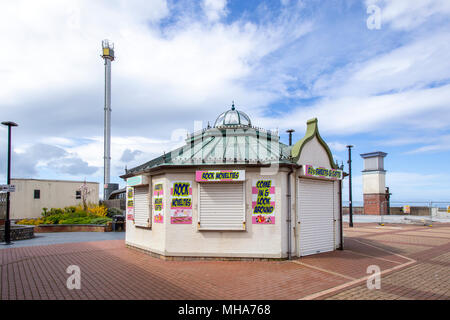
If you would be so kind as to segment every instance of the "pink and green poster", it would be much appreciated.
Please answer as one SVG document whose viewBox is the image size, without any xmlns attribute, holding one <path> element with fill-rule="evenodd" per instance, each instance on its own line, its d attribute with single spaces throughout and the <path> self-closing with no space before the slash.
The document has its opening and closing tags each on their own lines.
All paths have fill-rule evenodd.
<svg viewBox="0 0 450 320">
<path fill-rule="evenodd" d="M 164 213 L 163 209 L 164 197 L 164 191 L 163 184 L 161 183 L 155 185 L 153 191 L 153 202 L 154 218 L 154 222 L 157 223 L 163 223 L 164 221 Z"/>
<path fill-rule="evenodd" d="M 134 188 L 132 187 L 127 187 L 126 192 L 126 198 L 127 204 L 126 202 L 127 212 L 127 220 L 134 220 Z"/>
<path fill-rule="evenodd" d="M 260 180 L 253 180 L 252 189 L 252 224 L 275 224 L 275 190 L 274 181 L 271 179 L 262 179 Z"/>
<path fill-rule="evenodd" d="M 178 182 L 172 182 L 170 193 L 170 204 L 171 224 L 192 224 L 192 181 L 180 181 Z"/>
</svg>

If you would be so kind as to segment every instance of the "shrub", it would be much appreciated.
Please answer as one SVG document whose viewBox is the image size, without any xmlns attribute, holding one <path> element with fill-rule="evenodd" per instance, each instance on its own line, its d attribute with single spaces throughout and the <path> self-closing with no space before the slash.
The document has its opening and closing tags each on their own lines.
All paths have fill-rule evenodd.
<svg viewBox="0 0 450 320">
<path fill-rule="evenodd" d="M 107 208 L 103 205 L 96 205 L 88 207 L 88 212 L 95 216 L 100 217 L 106 217 L 107 213 Z"/>
<path fill-rule="evenodd" d="M 43 219 L 39 218 L 41 219 L 23 219 L 16 222 L 17 225 L 38 225 L 43 223 Z"/>
<path fill-rule="evenodd" d="M 68 206 L 70 207 L 65 207 L 64 210 L 64 212 L 69 214 L 71 213 L 75 213 L 76 211 L 80 211 L 80 208 L 78 208 L 75 206 Z"/>
<path fill-rule="evenodd" d="M 38 219 L 23 219 L 17 223 L 34 225 L 43 224 L 104 224 L 112 219 L 107 217 L 108 209 L 103 205 L 97 205 L 89 202 L 87 210 L 85 211 L 81 205 L 75 206 L 69 206 L 62 209 L 60 208 L 43 208 L 42 214 L 42 218 Z M 113 211 L 115 215 L 118 212 Z M 94 223 L 90 221 L 94 219 Z M 118 214 L 121 214 L 120 209 Z"/>
<path fill-rule="evenodd" d="M 50 215 L 44 218 L 44 224 L 58 224 L 62 217 L 62 214 L 53 214 L 55 215 Z"/>
<path fill-rule="evenodd" d="M 64 212 L 64 210 L 59 208 L 51 208 L 51 209 L 47 211 L 47 208 L 43 208 L 42 216 L 45 217 L 46 217 L 59 214 L 63 214 Z"/>
<path fill-rule="evenodd" d="M 114 216 L 115 215 L 123 215 L 123 214 L 122 210 L 121 210 L 117 208 L 108 208 L 107 211 L 107 217 L 111 217 L 110 218 Z"/>
<path fill-rule="evenodd" d="M 73 218 L 69 218 L 60 220 L 59 223 L 60 224 L 90 224 L 91 222 L 91 218 L 85 217 L 75 217 Z"/>
<path fill-rule="evenodd" d="M 108 224 L 106 223 L 112 221 L 112 219 L 107 217 L 98 217 L 100 218 L 95 218 L 91 219 L 90 223 L 93 224 L 99 225 L 103 225 Z"/>
<path fill-rule="evenodd" d="M 47 208 L 43 208 L 42 211 L 42 217 L 44 217 L 44 218 L 54 214 L 56 213 L 54 208 L 49 209 Z"/>
</svg>

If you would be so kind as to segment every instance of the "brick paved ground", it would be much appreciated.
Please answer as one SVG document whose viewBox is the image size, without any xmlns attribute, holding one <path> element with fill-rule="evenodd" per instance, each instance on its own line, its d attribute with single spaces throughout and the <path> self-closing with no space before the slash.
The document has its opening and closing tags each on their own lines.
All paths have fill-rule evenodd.
<svg viewBox="0 0 450 320">
<path fill-rule="evenodd" d="M 404 225 L 379 227 L 374 224 L 356 224 L 354 229 L 345 228 L 345 251 L 338 251 L 306 257 L 292 261 L 257 262 L 223 261 L 164 261 L 125 247 L 122 240 L 102 241 L 0 249 L 0 299 L 271 299 L 399 299 L 450 299 L 450 224 L 443 224 L 430 227 Z M 365 283 L 367 265 L 379 265 L 383 273 L 380 290 L 368 290 Z M 68 276 L 65 269 L 70 265 L 77 265 L 81 268 L 82 290 L 69 290 L 65 287 Z"/>
<path fill-rule="evenodd" d="M 381 290 L 368 290 L 365 282 L 319 297 L 321 298 L 337 300 L 344 299 L 401 299 L 413 300 L 417 299 L 426 300 L 450 300 L 450 226 L 446 224 L 439 224 L 432 227 L 418 226 L 398 226 L 402 228 L 388 232 L 368 232 L 370 227 L 362 228 L 360 224 L 355 231 L 345 228 L 346 240 L 350 242 L 358 240 L 362 242 L 374 244 L 390 251 L 406 256 L 416 261 L 402 270 L 381 277 Z M 359 234 L 366 229 L 367 234 Z"/>
</svg>

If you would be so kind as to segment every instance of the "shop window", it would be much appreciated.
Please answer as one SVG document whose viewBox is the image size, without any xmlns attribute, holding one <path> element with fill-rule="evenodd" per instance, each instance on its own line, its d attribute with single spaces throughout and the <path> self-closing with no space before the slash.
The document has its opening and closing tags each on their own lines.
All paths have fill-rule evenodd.
<svg viewBox="0 0 450 320">
<path fill-rule="evenodd" d="M 40 199 L 40 190 L 36 189 L 34 191 L 34 199 Z"/>
<path fill-rule="evenodd" d="M 76 199 L 81 199 L 81 191 L 76 191 Z"/>
</svg>

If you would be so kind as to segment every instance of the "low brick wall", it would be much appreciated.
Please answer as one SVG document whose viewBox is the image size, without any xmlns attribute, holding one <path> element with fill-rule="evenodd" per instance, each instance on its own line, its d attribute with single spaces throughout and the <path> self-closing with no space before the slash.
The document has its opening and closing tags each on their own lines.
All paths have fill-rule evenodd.
<svg viewBox="0 0 450 320">
<path fill-rule="evenodd" d="M 364 214 L 364 208 L 362 207 L 352 207 L 352 210 L 353 214 L 357 214 L 360 215 Z M 349 207 L 344 207 L 342 208 L 343 214 L 349 214 Z"/>
<path fill-rule="evenodd" d="M 390 207 L 390 215 L 402 215 L 421 216 L 425 216 L 430 215 L 430 208 L 428 207 L 412 207 L 411 205 L 410 210 L 410 214 L 406 214 L 402 212 L 403 207 Z M 353 214 L 361 215 L 365 215 L 364 208 L 362 207 L 353 207 Z M 349 214 L 349 208 L 347 207 L 343 207 L 343 214 Z"/>
<path fill-rule="evenodd" d="M 34 227 L 32 226 L 11 226 L 10 235 L 11 242 L 12 241 L 30 239 L 34 237 Z M 1 228 L 0 229 L 0 242 L 4 242 L 5 240 L 5 236 L 4 227 L 3 227 Z"/>
<path fill-rule="evenodd" d="M 421 207 L 411 206 L 410 209 L 410 214 L 408 215 L 417 216 L 424 216 L 431 215 L 431 212 L 429 207 Z M 403 207 L 391 207 L 390 210 L 391 215 L 404 215 L 406 214 L 402 212 Z"/>
<path fill-rule="evenodd" d="M 110 224 L 108 225 L 40 225 L 35 227 L 35 232 L 38 233 L 62 232 L 107 232 L 112 231 L 111 225 Z"/>
</svg>

